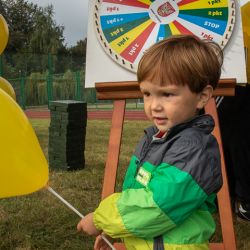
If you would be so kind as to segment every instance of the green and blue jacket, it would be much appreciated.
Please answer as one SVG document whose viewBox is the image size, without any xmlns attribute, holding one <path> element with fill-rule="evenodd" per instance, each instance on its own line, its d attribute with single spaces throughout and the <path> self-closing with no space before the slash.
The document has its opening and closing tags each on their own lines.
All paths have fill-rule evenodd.
<svg viewBox="0 0 250 250">
<path fill-rule="evenodd" d="M 122 238 L 128 250 L 166 249 L 175 250 L 197 250 L 208 249 L 208 242 L 215 230 L 215 224 L 211 214 L 215 209 L 214 201 L 217 193 L 222 185 L 222 177 L 220 165 L 220 156 L 218 144 L 215 138 L 211 133 L 214 127 L 214 122 L 211 116 L 203 115 L 181 124 L 177 125 L 169 130 L 166 136 L 160 139 L 154 136 L 159 132 L 156 127 L 151 127 L 145 130 L 145 135 L 138 144 L 134 154 L 131 159 L 125 178 L 122 192 L 113 194 L 103 200 L 94 213 L 94 223 L 97 228 L 113 238 Z"/>
</svg>

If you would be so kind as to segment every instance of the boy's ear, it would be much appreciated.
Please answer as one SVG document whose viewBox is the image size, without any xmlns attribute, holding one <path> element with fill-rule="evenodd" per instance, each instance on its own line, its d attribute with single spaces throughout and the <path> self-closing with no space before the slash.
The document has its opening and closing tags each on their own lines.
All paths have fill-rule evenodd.
<svg viewBox="0 0 250 250">
<path fill-rule="evenodd" d="M 198 109 L 203 109 L 208 102 L 211 97 L 212 97 L 213 91 L 213 87 L 211 85 L 207 85 L 200 93 L 199 96 L 199 100 L 197 106 Z"/>
</svg>

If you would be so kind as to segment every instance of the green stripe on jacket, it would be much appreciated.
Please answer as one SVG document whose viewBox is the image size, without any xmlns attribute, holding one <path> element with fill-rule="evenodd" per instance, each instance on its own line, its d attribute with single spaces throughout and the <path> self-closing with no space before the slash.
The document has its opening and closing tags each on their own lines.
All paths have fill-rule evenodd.
<svg viewBox="0 0 250 250">
<path fill-rule="evenodd" d="M 197 209 L 205 202 L 208 196 L 203 190 L 196 182 L 189 173 L 180 170 L 174 166 L 171 166 L 165 163 L 163 163 L 152 171 L 152 178 L 147 187 L 153 192 L 153 198 L 160 208 L 165 213 L 173 220 L 175 224 L 179 225 L 193 213 Z M 149 166 L 149 163 L 144 164 Z"/>
</svg>

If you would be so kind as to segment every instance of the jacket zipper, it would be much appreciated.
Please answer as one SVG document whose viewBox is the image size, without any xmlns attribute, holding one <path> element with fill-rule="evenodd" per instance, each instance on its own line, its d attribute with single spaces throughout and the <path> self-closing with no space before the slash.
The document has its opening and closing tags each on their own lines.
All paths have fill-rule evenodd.
<svg viewBox="0 0 250 250">
<path fill-rule="evenodd" d="M 136 171 L 134 177 L 135 179 L 137 175 L 139 171 L 139 170 L 143 164 L 144 162 L 144 160 L 146 156 L 150 149 L 151 145 L 155 143 L 160 143 L 156 141 L 154 141 L 152 140 L 148 145 L 146 150 L 144 152 L 142 156 L 138 161 L 137 163 L 136 161 L 137 168 L 136 166 Z M 171 129 L 169 129 L 164 141 L 165 143 L 167 140 L 167 138 Z M 143 147 L 142 150 L 144 147 L 143 145 Z"/>
</svg>

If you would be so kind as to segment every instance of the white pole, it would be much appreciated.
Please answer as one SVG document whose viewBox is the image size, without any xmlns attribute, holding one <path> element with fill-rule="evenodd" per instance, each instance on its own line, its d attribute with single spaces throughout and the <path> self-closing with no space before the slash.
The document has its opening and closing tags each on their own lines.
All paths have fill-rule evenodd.
<svg viewBox="0 0 250 250">
<path fill-rule="evenodd" d="M 73 211 L 74 211 L 79 217 L 84 218 L 84 215 L 83 215 L 69 203 L 62 197 L 49 186 L 46 186 L 47 190 L 50 192 L 60 200 Z M 110 246 L 112 250 L 117 250 L 114 247 L 108 240 L 105 236 L 106 235 L 101 234 L 101 236 L 106 243 Z"/>
<path fill-rule="evenodd" d="M 221 96 L 218 100 L 216 104 L 217 109 L 218 108 L 223 100 L 224 98 L 224 96 Z"/>
<path fill-rule="evenodd" d="M 49 186 L 47 186 L 48 191 L 52 193 L 54 195 L 60 200 L 73 211 L 79 216 L 79 217 L 84 218 L 84 215 L 83 215 L 77 210 L 69 203 L 62 197 Z"/>
</svg>

